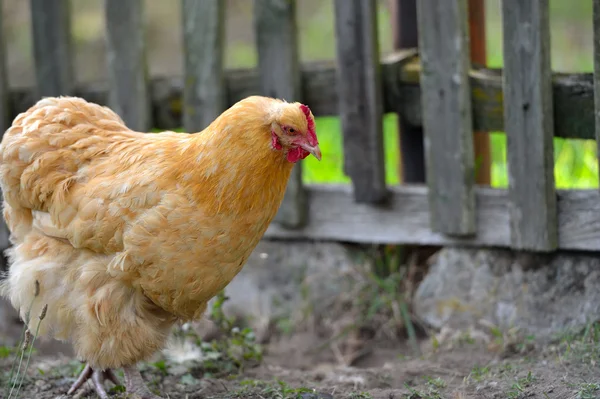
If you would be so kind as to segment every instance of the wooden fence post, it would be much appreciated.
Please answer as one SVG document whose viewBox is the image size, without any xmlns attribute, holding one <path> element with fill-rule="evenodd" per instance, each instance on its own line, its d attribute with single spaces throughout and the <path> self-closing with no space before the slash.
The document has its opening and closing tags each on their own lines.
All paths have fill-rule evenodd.
<svg viewBox="0 0 600 399">
<path fill-rule="evenodd" d="M 595 136 L 597 147 L 597 158 L 600 163 L 600 0 L 593 0 L 593 28 L 594 58 L 594 92 Z"/>
<path fill-rule="evenodd" d="M 427 166 L 427 181 L 429 188 L 429 198 L 431 209 L 430 219 L 433 230 L 447 235 L 473 235 L 475 231 L 474 156 L 473 139 L 471 94 L 469 75 L 470 64 L 468 32 L 468 17 L 467 0 L 440 1 L 436 0 L 418 0 L 419 39 L 422 68 L 421 78 L 423 123 L 425 134 L 425 150 Z"/>
<path fill-rule="evenodd" d="M 399 169 L 402 183 L 425 183 L 426 180 L 424 150 L 424 138 L 422 126 L 416 126 L 411 124 L 398 112 L 398 123 L 400 154 L 400 162 Z M 400 50 L 414 48 L 418 48 L 418 40 L 417 9 L 416 0 L 391 0 L 390 5 L 392 22 L 393 40 L 393 44 L 394 48 Z"/>
<path fill-rule="evenodd" d="M 30 0 L 32 19 L 32 26 L 35 69 L 37 84 L 37 90 L 36 97 L 71 95 L 74 87 L 74 75 L 71 40 L 70 23 L 70 9 L 68 0 Z"/>
<path fill-rule="evenodd" d="M 1 129 L 0 138 L 10 126 L 11 122 L 10 115 L 11 115 L 8 83 L 6 63 L 6 54 L 5 50 L 6 46 L 3 28 L 3 14 L 2 7 L 0 7 L 0 131 Z M 10 233 L 3 217 L 0 216 L 0 272 L 7 270 L 7 260 L 3 252 L 10 247 L 10 243 L 9 239 Z"/>
<path fill-rule="evenodd" d="M 551 251 L 558 247 L 557 206 L 554 177 L 553 139 L 554 135 L 552 77 L 550 54 L 549 0 L 502 0 L 504 46 L 504 71 L 503 75 L 505 132 L 507 136 L 507 155 L 509 178 L 509 207 L 512 245 L 516 249 Z"/>
<path fill-rule="evenodd" d="M 184 75 L 183 96 L 184 100 L 183 115 L 183 127 L 188 133 L 199 132 L 205 128 L 226 109 L 226 95 L 223 66 L 224 62 L 225 16 L 225 2 L 220 0 L 182 0 L 182 9 L 184 60 Z"/>
<path fill-rule="evenodd" d="M 119 114 L 129 128 L 139 131 L 147 131 L 152 127 L 149 96 L 147 69 L 145 54 L 145 39 L 143 17 L 143 5 L 141 0 L 105 0 L 105 6 L 107 30 L 107 48 L 109 87 L 109 104 L 112 109 Z"/>
<path fill-rule="evenodd" d="M 338 84 L 340 117 L 343 131 L 344 155 L 344 171 L 351 178 L 354 189 L 354 197 L 357 202 L 374 204 L 385 202 L 388 195 L 385 179 L 385 169 L 383 143 L 383 114 L 380 61 L 377 35 L 376 0 L 335 0 L 335 27 L 337 40 Z"/>
</svg>

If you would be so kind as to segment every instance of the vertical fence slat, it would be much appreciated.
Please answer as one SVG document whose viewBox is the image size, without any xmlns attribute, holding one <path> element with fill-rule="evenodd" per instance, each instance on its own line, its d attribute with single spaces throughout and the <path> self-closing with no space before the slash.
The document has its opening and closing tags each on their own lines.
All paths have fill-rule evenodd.
<svg viewBox="0 0 600 399">
<path fill-rule="evenodd" d="M 71 95 L 74 86 L 73 65 L 71 42 L 69 0 L 30 0 L 32 21 L 33 49 L 35 64 L 35 72 L 37 83 L 37 90 L 36 97 Z"/>
<path fill-rule="evenodd" d="M 184 85 L 183 96 L 184 100 L 183 123 L 186 132 L 198 132 L 206 127 L 224 111 L 226 104 L 226 94 L 223 70 L 224 59 L 225 15 L 226 2 L 219 0 L 182 0 L 184 64 Z"/>
<path fill-rule="evenodd" d="M 296 16 L 296 0 L 255 0 L 255 23 L 261 93 L 264 95 L 284 99 L 288 101 L 301 101 L 301 91 Z M 299 163 L 294 166 L 282 204 L 275 219 L 275 221 L 287 227 L 294 228 L 300 227 L 306 223 L 307 209 L 306 193 L 302 184 L 302 165 Z"/>
<path fill-rule="evenodd" d="M 600 163 L 600 0 L 593 0 L 593 23 L 594 63 L 594 93 L 595 125 L 595 133 L 597 148 L 598 160 Z"/>
<path fill-rule="evenodd" d="M 7 65 L 6 64 L 6 45 L 4 31 L 4 25 L 3 16 L 4 18 L 2 7 L 0 7 L 0 138 L 12 123 L 11 116 L 9 89 Z"/>
<path fill-rule="evenodd" d="M 466 0 L 441 1 L 437 0 L 418 0 L 419 39 L 422 68 L 421 82 L 422 94 L 423 123 L 425 134 L 425 146 L 432 230 L 451 235 L 470 235 L 475 233 L 474 156 L 470 89 L 468 74 L 470 63 L 467 4 Z"/>
<path fill-rule="evenodd" d="M 0 138 L 11 124 L 10 113 L 9 90 L 6 63 L 6 47 L 3 26 L 4 24 L 2 7 L 0 7 Z M 9 235 L 10 235 L 8 228 L 3 217 L 0 217 L 0 271 L 6 271 L 8 266 L 3 252 L 10 247 Z M 2 200 L 1 193 L 0 194 L 0 201 Z"/>
<path fill-rule="evenodd" d="M 400 144 L 400 168 L 402 179 L 402 183 L 425 183 L 426 179 L 425 175 L 424 136 L 422 126 L 417 126 L 411 125 L 398 111 L 399 146 Z M 394 38 L 394 48 L 398 49 L 417 48 L 418 44 L 417 9 L 417 0 L 391 0 L 392 25 Z"/>
<path fill-rule="evenodd" d="M 151 126 L 151 117 L 146 59 L 145 54 L 145 39 L 143 18 L 143 5 L 141 0 L 105 0 L 106 28 L 109 87 L 109 106 L 122 117 L 127 126 L 132 129 L 140 131 L 147 131 Z"/>
<path fill-rule="evenodd" d="M 380 203 L 387 199 L 388 193 L 385 181 L 385 170 L 383 144 L 383 114 L 380 65 L 377 30 L 377 2 L 373 0 L 335 0 L 335 26 L 337 45 L 337 62 L 339 106 L 344 146 L 344 172 L 352 179 L 355 200 L 360 203 Z"/>
<path fill-rule="evenodd" d="M 556 249 L 558 240 L 556 198 L 554 179 L 552 79 L 550 57 L 550 41 L 548 0 L 503 0 L 502 5 L 504 45 L 504 71 L 503 76 L 505 129 L 507 137 L 507 158 L 509 177 L 511 243 L 515 249 L 546 251 Z"/>
</svg>

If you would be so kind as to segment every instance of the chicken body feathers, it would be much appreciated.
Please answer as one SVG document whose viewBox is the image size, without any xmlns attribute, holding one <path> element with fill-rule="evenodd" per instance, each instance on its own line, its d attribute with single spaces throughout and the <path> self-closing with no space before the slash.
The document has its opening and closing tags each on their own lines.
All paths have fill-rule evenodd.
<svg viewBox="0 0 600 399">
<path fill-rule="evenodd" d="M 265 111 L 256 112 L 269 104 L 259 97 L 232 107 L 203 132 L 191 135 L 173 133 L 147 134 L 131 131 L 116 114 L 107 108 L 71 97 L 41 99 L 34 107 L 19 115 L 4 136 L 0 148 L 0 183 L 4 197 L 4 216 L 11 232 L 10 272 L 2 290 L 21 313 L 33 302 L 32 316 L 45 304 L 49 306 L 43 333 L 49 333 L 59 339 L 72 340 L 79 356 L 102 368 L 132 364 L 150 355 L 163 345 L 171 325 L 178 320 L 190 320 L 201 316 L 209 299 L 227 285 L 240 270 L 273 218 L 281 202 L 292 166 L 279 153 L 270 150 L 255 138 L 265 134 Z M 33 297 L 36 279 L 40 285 L 39 297 Z"/>
</svg>

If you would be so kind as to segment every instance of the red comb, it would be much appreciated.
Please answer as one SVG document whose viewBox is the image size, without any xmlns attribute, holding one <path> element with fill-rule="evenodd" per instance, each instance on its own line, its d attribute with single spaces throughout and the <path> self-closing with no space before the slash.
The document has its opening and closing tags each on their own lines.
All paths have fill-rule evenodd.
<svg viewBox="0 0 600 399">
<path fill-rule="evenodd" d="M 309 107 L 301 103 L 300 108 L 306 117 L 307 121 L 308 131 L 308 140 L 310 144 L 310 145 L 314 146 L 318 145 L 318 140 L 316 134 L 315 128 L 315 124 L 313 119 L 311 116 L 311 111 Z"/>
</svg>

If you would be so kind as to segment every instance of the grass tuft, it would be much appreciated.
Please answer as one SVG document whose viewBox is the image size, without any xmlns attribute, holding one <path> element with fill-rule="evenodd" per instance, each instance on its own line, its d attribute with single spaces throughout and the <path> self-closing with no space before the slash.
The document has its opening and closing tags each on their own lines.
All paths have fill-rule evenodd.
<svg viewBox="0 0 600 399">
<path fill-rule="evenodd" d="M 6 390 L 6 395 L 7 399 L 11 399 L 18 380 L 19 380 L 23 359 L 31 335 L 28 327 L 32 308 L 35 301 L 39 295 L 40 289 L 40 285 L 38 280 L 35 280 L 34 289 L 34 297 L 30 303 L 25 316 L 24 325 L 15 355 L 15 357 L 12 363 L 7 385 Z"/>
<path fill-rule="evenodd" d="M 38 322 L 35 333 L 31 342 L 31 345 L 29 345 L 29 350 L 26 363 L 25 368 L 22 374 L 17 390 L 15 394 L 15 398 L 17 398 L 22 386 L 24 380 L 27 374 L 27 372 L 30 362 L 35 341 L 39 333 L 39 330 L 42 322 L 45 317 L 47 312 L 48 306 L 49 305 L 45 304 L 38 318 Z M 24 343 L 22 351 L 23 352 L 26 350 L 27 346 L 26 347 Z M 29 331 L 29 329 L 26 330 Z M 31 336 L 31 334 L 28 335 Z"/>
</svg>

